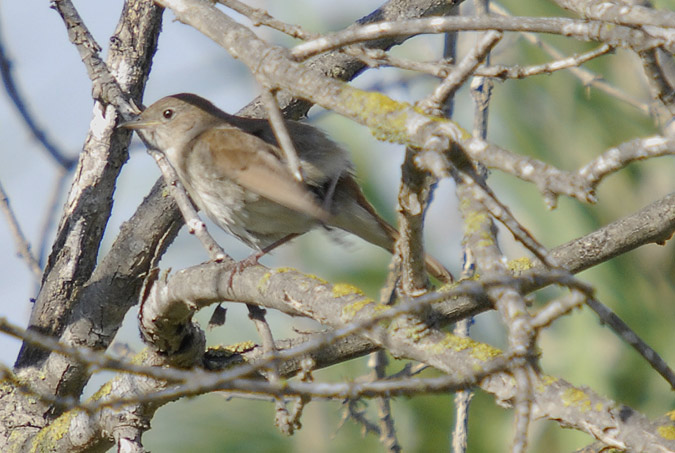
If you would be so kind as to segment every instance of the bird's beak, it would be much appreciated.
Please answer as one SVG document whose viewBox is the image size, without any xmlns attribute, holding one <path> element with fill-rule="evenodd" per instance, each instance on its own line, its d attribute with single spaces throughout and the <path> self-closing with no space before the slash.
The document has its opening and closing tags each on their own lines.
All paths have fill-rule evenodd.
<svg viewBox="0 0 675 453">
<path fill-rule="evenodd" d="M 153 126 L 157 123 L 154 121 L 143 120 L 139 115 L 135 118 L 127 121 L 120 122 L 117 127 L 122 128 L 133 130 L 137 130 L 142 129 Z"/>
<path fill-rule="evenodd" d="M 131 129 L 132 130 L 139 129 L 143 127 L 142 121 L 139 116 L 135 118 L 127 121 L 120 122 L 117 126 L 119 128 Z"/>
</svg>

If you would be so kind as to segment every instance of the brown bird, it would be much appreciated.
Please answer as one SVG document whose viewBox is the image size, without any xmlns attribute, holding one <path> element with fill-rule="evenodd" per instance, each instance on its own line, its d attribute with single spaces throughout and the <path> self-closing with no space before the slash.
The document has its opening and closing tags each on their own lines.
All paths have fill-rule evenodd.
<svg viewBox="0 0 675 453">
<path fill-rule="evenodd" d="M 165 154 L 196 206 L 207 214 L 218 226 L 258 251 L 260 256 L 285 242 L 318 226 L 336 227 L 354 234 L 373 244 L 392 252 L 398 232 L 378 215 L 364 196 L 352 173 L 352 164 L 346 152 L 317 128 L 296 121 L 287 121 L 286 125 L 297 152 L 303 177 L 303 183 L 295 178 L 285 161 L 283 152 L 279 147 L 268 120 L 239 117 L 227 114 L 197 95 L 183 93 L 163 98 L 150 106 L 134 120 L 122 123 L 121 127 L 142 131 L 150 145 Z M 429 273 L 442 281 L 452 281 L 452 275 L 433 257 L 426 256 L 426 265 Z"/>
</svg>

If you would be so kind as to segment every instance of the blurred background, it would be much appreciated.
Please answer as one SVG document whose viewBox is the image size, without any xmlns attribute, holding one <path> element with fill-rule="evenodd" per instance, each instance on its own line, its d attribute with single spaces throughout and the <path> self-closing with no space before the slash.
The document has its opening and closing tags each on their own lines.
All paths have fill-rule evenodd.
<svg viewBox="0 0 675 453">
<path fill-rule="evenodd" d="M 504 148 L 546 161 L 568 171 L 577 169 L 607 149 L 628 140 L 658 133 L 658 127 L 645 111 L 585 85 L 567 70 L 552 74 L 494 83 L 488 139 Z M 360 426 L 349 420 L 341 425 L 344 409 L 340 402 L 311 402 L 305 410 L 302 430 L 286 438 L 273 427 L 274 407 L 268 402 L 229 398 L 215 394 L 172 403 L 160 409 L 144 442 L 149 450 L 166 452 L 199 449 L 210 451 L 298 451 L 333 452 L 381 450 L 376 435 L 362 436 Z M 79 155 L 92 115 L 91 85 L 75 48 L 69 42 L 60 16 L 45 2 L 0 2 L 0 33 L 21 93 L 39 125 L 70 157 Z M 568 316 L 541 333 L 542 371 L 590 388 L 655 418 L 674 408 L 670 387 L 586 308 Z M 590 206 L 561 197 L 557 210 L 549 211 L 534 186 L 493 171 L 488 182 L 521 222 L 547 247 L 554 247 L 636 211 L 674 190 L 675 159 L 666 157 L 632 165 L 600 184 L 597 205 Z M 671 241 L 664 246 L 649 245 L 580 274 L 581 279 L 597 288 L 598 299 L 609 306 L 673 366 L 675 359 L 672 345 L 675 340 L 675 247 Z M 244 66 L 198 32 L 178 22 L 167 12 L 144 101 L 147 105 L 168 94 L 193 91 L 233 114 L 258 94 L 258 87 Z M 29 132 L 4 92 L 0 99 L 0 180 L 33 251 L 46 260 L 72 175 L 59 187 L 58 167 Z M 351 282 L 376 298 L 385 276 L 389 255 L 355 238 L 318 231 L 304 236 L 261 260 L 267 266 L 292 266 L 333 281 Z M 314 107 L 309 119 L 350 151 L 366 194 L 385 218 L 394 221 L 403 147 L 377 142 L 364 127 Z M 452 394 L 395 399 L 393 405 L 396 426 L 404 451 L 448 451 L 453 415 Z M 268 10 L 273 16 L 315 32 L 338 30 L 376 9 L 382 1 L 259 0 L 246 2 Z M 0 316 L 25 327 L 39 285 L 17 254 L 5 217 L 0 220 Z M 129 218 L 160 174 L 138 139 L 133 139 L 130 159 L 121 174 L 101 256 L 113 241 L 122 222 Z M 451 181 L 441 181 L 427 219 L 427 248 L 456 273 L 461 267 L 461 226 Z M 497 407 L 492 397 L 479 391 L 472 402 L 469 451 L 503 451 L 512 431 L 512 412 Z M 354 82 L 355 86 L 381 91 L 398 100 L 413 102 L 427 96 L 439 82 L 435 78 L 395 69 L 369 70 Z M 617 88 L 647 105 L 650 98 L 637 57 L 619 49 L 584 66 Z M 591 442 L 590 435 L 562 429 L 554 422 L 536 422 L 531 432 L 532 451 L 569 451 Z M 122 2 L 75 1 L 76 8 L 104 50 L 121 12 Z M 492 55 L 493 63 L 523 66 L 551 61 L 541 48 L 514 34 L 507 34 Z M 207 334 L 211 345 L 258 339 L 244 307 L 228 303 L 228 324 Z M 197 240 L 183 231 L 161 262 L 162 268 L 182 269 L 209 259 Z M 419 36 L 394 50 L 394 55 L 421 60 L 439 59 L 442 53 L 442 36 Z M 476 338 L 504 348 L 504 332 L 494 312 L 478 316 L 471 331 Z M 550 3 L 511 0 L 501 3 L 516 16 L 568 15 Z M 335 380 L 353 379 L 369 372 L 365 358 L 315 373 L 317 379 Z M 142 348 L 132 312 L 116 340 L 116 351 L 137 351 Z M 306 331 L 317 326 L 274 313 L 269 317 L 277 339 L 293 335 L 293 327 Z M 470 131 L 473 107 L 466 86 L 456 96 L 455 120 Z M 598 46 L 555 36 L 540 37 L 569 56 Z M 251 250 L 211 226 L 210 231 L 234 258 L 246 258 Z M 0 361 L 13 365 L 20 342 L 0 335 Z M 295 41 L 263 27 L 255 30 L 261 37 L 290 47 Z M 502 232 L 503 248 L 511 259 L 525 253 Z M 465 33 L 460 37 L 459 57 L 474 42 L 475 34 Z M 45 227 L 45 217 L 56 197 L 56 221 Z M 556 293 L 547 289 L 536 296 L 535 305 Z M 88 386 L 91 393 L 108 377 L 102 374 Z M 392 360 L 388 370 L 395 373 L 406 363 Z M 675 10 L 675 1 L 661 1 L 658 7 Z M 206 325 L 211 309 L 197 317 Z M 363 404 L 363 409 L 373 418 L 376 410 Z M 175 429 L 189 423 L 189 431 Z"/>
</svg>

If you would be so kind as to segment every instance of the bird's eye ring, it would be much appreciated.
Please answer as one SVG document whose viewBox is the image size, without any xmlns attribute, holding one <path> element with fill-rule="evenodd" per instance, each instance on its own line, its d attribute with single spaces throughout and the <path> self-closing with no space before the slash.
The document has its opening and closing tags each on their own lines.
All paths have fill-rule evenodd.
<svg viewBox="0 0 675 453">
<path fill-rule="evenodd" d="M 162 116 L 166 119 L 170 119 L 172 118 L 174 114 L 174 110 L 172 109 L 167 109 L 162 112 Z"/>
</svg>

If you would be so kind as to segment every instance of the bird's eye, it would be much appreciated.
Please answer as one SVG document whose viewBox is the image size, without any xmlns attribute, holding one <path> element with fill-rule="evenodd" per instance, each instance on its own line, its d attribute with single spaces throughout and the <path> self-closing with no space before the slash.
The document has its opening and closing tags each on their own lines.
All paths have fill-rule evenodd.
<svg viewBox="0 0 675 453">
<path fill-rule="evenodd" d="M 167 109 L 162 112 L 162 116 L 166 119 L 170 119 L 172 118 L 174 114 L 174 110 L 172 109 Z"/>
</svg>

